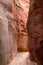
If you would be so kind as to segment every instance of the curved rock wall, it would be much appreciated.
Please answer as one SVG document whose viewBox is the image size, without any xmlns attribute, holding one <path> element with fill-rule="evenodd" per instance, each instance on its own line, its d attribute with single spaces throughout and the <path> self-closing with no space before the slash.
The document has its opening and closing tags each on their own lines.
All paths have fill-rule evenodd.
<svg viewBox="0 0 43 65">
<path fill-rule="evenodd" d="M 14 32 L 16 32 L 13 25 L 15 24 L 12 25 L 13 21 L 12 7 L 12 1 L 10 0 L 11 1 L 7 0 L 0 0 L 0 65 L 5 65 L 10 62 L 13 58 L 13 54 L 15 57 L 15 55 L 17 51 L 17 49 L 16 45 L 17 47 L 16 42 L 16 38 L 15 40 L 16 34 L 15 36 L 16 33 Z"/>
<path fill-rule="evenodd" d="M 30 6 L 30 10 L 27 24 L 27 28 L 29 37 L 30 43 L 28 42 L 29 47 L 31 55 L 35 61 L 38 61 L 36 62 L 40 65 L 43 65 L 43 0 L 32 0 L 29 2 L 31 2 Z"/>
<path fill-rule="evenodd" d="M 0 65 L 5 65 L 11 61 L 16 54 L 18 49 L 18 51 L 28 51 L 27 42 L 27 31 L 26 26 L 27 20 L 29 9 L 29 4 L 30 4 L 28 0 L 0 0 Z M 4 61 L 4 59 L 5 59 L 5 60 Z"/>
<path fill-rule="evenodd" d="M 28 15 L 30 2 L 29 0 L 13 0 L 14 4 L 13 5 L 13 10 L 14 18 L 14 22 L 16 22 L 17 26 L 17 32 L 18 30 L 17 37 L 18 35 L 17 42 L 18 51 L 28 51 L 27 38 L 27 31 L 26 26 Z"/>
</svg>

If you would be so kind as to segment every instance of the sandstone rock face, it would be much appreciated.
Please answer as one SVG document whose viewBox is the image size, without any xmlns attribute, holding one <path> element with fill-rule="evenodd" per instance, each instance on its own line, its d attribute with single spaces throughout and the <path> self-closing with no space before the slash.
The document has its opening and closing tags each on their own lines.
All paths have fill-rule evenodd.
<svg viewBox="0 0 43 65">
<path fill-rule="evenodd" d="M 0 65 L 5 65 L 10 62 L 14 55 L 15 56 L 17 52 L 17 48 L 18 50 L 19 51 L 28 51 L 27 42 L 27 31 L 26 26 L 29 9 L 29 7 L 30 1 L 28 0 L 0 0 Z M 4 61 L 4 59 L 5 59 L 5 60 Z"/>
<path fill-rule="evenodd" d="M 14 57 L 17 51 L 16 43 L 16 39 L 15 38 L 16 36 L 15 33 L 16 35 L 14 27 L 12 24 L 13 24 L 13 20 L 12 9 L 12 3 L 11 2 L 13 1 L 9 0 L 11 1 L 7 0 L 0 0 L 0 65 L 6 65 L 9 61 L 10 63 L 10 61 L 13 57 L 14 54 Z"/>
<path fill-rule="evenodd" d="M 14 22 L 16 22 L 17 32 L 18 30 L 17 34 L 18 38 L 17 39 L 17 43 L 18 51 L 28 51 L 27 42 L 27 31 L 26 26 L 28 15 L 30 2 L 29 0 L 13 0 L 14 4 L 13 5 L 13 10 L 14 18 Z"/>
<path fill-rule="evenodd" d="M 27 28 L 29 37 L 30 43 L 28 43 L 30 50 L 30 52 L 33 58 L 39 65 L 43 65 L 43 0 L 32 0 L 29 2 L 31 2 L 30 6 L 29 19 L 28 17 Z"/>
</svg>

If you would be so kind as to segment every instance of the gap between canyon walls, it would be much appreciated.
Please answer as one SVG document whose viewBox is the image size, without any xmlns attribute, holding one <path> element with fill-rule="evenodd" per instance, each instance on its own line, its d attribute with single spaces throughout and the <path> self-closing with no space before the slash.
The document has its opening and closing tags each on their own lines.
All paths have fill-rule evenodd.
<svg viewBox="0 0 43 65">
<path fill-rule="evenodd" d="M 28 51 L 28 47 L 27 40 L 28 40 L 27 37 L 28 39 L 27 32 L 27 28 L 26 27 L 28 15 L 30 2 L 29 0 L 13 0 L 13 7 L 12 5 L 13 9 L 14 21 L 14 27 L 16 24 L 17 36 L 17 50 L 20 51 Z"/>
</svg>

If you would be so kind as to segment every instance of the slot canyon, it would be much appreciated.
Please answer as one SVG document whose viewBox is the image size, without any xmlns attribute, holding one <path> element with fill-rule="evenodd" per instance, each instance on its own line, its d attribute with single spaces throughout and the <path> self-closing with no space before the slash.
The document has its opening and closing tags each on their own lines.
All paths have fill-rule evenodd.
<svg viewBox="0 0 43 65">
<path fill-rule="evenodd" d="M 0 65 L 43 65 L 43 0 L 0 0 Z"/>
</svg>

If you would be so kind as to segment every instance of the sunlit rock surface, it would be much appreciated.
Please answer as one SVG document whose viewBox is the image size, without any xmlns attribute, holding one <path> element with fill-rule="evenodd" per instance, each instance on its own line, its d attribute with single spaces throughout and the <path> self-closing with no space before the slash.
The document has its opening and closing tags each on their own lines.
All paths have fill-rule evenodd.
<svg viewBox="0 0 43 65">
<path fill-rule="evenodd" d="M 12 15 L 12 11 L 11 10 L 12 10 L 12 4 L 11 3 L 9 4 L 9 1 L 8 2 L 6 2 L 7 0 L 6 1 L 5 0 L 0 0 L 0 65 L 5 65 L 10 62 L 13 57 L 13 54 L 15 56 L 16 52 L 17 52 L 17 47 L 16 47 L 17 45 L 16 45 L 16 39 L 15 39 L 16 35 L 15 35 L 15 31 L 12 24 L 13 21 L 13 15 Z M 10 1 L 11 2 L 11 1 Z M 10 10 L 11 9 L 11 10 Z"/>
<path fill-rule="evenodd" d="M 13 56 L 14 58 L 17 53 L 17 49 L 19 51 L 28 51 L 28 49 L 27 45 L 28 47 L 27 42 L 27 31 L 26 26 L 29 9 L 30 2 L 29 1 L 29 0 L 0 0 L 0 65 L 5 65 L 10 62 L 13 58 Z M 4 61 L 4 59 L 5 59 L 5 60 Z"/>
<path fill-rule="evenodd" d="M 27 42 L 27 31 L 26 26 L 28 15 L 30 2 L 29 0 L 13 0 L 14 4 L 13 5 L 13 10 L 14 18 L 14 22 L 16 22 L 17 26 L 16 25 L 17 29 L 17 34 L 18 38 L 17 39 L 17 43 L 18 51 L 28 51 Z"/>
<path fill-rule="evenodd" d="M 29 52 L 22 52 L 18 53 L 14 59 L 13 59 L 9 65 L 37 65 L 37 63 L 32 62 L 29 58 Z"/>
</svg>

